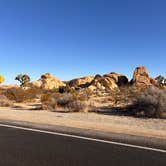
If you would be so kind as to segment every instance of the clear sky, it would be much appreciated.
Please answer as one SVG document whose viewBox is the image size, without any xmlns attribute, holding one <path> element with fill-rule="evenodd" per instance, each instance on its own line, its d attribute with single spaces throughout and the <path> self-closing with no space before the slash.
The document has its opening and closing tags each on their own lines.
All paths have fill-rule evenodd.
<svg viewBox="0 0 166 166">
<path fill-rule="evenodd" d="M 166 70 L 166 1 L 164 0 L 0 0 L 0 62 L 1 60 L 0 74 L 4 75 L 6 79 L 6 83 L 15 83 L 13 80 L 18 73 L 29 74 L 33 80 L 39 78 L 41 74 L 48 72 L 52 73 L 57 77 L 63 80 L 68 80 L 72 78 L 89 75 L 109 73 L 113 71 L 125 74 L 131 78 L 135 67 L 142 65 L 146 66 L 153 77 L 160 74 L 165 76 Z"/>
</svg>

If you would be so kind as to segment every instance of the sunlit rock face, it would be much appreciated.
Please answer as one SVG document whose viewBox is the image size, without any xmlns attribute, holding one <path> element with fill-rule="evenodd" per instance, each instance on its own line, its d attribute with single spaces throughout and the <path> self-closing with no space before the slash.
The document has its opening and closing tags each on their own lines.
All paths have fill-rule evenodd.
<svg viewBox="0 0 166 166">
<path fill-rule="evenodd" d="M 111 72 L 111 73 L 104 76 L 109 77 L 113 79 L 118 86 L 124 85 L 128 84 L 128 79 L 124 74 L 120 74 L 113 72 Z"/>
<path fill-rule="evenodd" d="M 31 83 L 33 86 L 44 89 L 48 90 L 55 89 L 56 89 L 62 86 L 66 86 L 66 84 L 52 75 L 53 74 L 47 73 L 43 75 L 40 77 L 42 78 L 37 81 Z"/>
<path fill-rule="evenodd" d="M 89 88 L 93 89 L 97 88 L 95 89 L 102 90 L 111 90 L 118 89 L 118 85 L 116 84 L 115 80 L 111 78 L 106 75 L 102 76 L 98 75 L 97 74 L 91 83 L 90 87 Z"/>
<path fill-rule="evenodd" d="M 68 84 L 70 87 L 80 87 L 83 86 L 81 87 L 85 86 L 84 87 L 89 85 L 92 81 L 94 78 L 94 76 L 86 76 L 88 77 L 77 78 L 69 81 Z"/>
<path fill-rule="evenodd" d="M 134 72 L 133 78 L 131 82 L 133 85 L 140 86 L 149 86 L 155 84 L 155 80 L 154 80 L 151 78 L 150 78 L 148 70 L 144 67 L 143 66 L 141 67 L 137 67 Z"/>
</svg>

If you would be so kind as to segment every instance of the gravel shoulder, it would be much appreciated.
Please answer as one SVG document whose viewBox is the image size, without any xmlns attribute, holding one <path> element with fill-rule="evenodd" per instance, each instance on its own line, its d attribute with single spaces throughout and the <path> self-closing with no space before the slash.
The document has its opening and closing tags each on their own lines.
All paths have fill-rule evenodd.
<svg viewBox="0 0 166 166">
<path fill-rule="evenodd" d="M 166 139 L 166 120 L 162 119 L 144 119 L 125 116 L 112 115 L 108 115 L 93 113 L 65 113 L 51 112 L 40 110 L 38 110 L 34 111 L 25 109 L 18 110 L 20 109 L 2 108 L 0 106 L 0 120 L 28 122 L 29 123 L 35 123 L 45 125 L 43 124 L 50 125 L 56 125 L 60 126 L 77 128 L 84 129 L 88 129 L 100 132 L 110 132 L 122 134 L 127 134 L 137 136 L 142 136 L 146 137 L 157 138 Z"/>
</svg>

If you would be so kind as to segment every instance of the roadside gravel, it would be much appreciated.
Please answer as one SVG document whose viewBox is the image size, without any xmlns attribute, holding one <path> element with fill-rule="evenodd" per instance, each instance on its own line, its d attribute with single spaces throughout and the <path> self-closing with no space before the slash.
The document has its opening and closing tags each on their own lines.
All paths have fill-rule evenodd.
<svg viewBox="0 0 166 166">
<path fill-rule="evenodd" d="M 57 125 L 71 127 L 90 129 L 101 131 L 110 132 L 121 133 L 126 134 L 143 136 L 150 137 L 162 138 L 166 139 L 166 120 L 162 119 L 144 119 L 126 116 L 113 115 L 109 115 L 94 113 L 63 113 L 51 112 L 40 110 L 33 111 L 31 110 L 24 110 L 5 108 L 0 108 L 0 120 L 12 120 L 29 122 L 42 124 Z"/>
</svg>

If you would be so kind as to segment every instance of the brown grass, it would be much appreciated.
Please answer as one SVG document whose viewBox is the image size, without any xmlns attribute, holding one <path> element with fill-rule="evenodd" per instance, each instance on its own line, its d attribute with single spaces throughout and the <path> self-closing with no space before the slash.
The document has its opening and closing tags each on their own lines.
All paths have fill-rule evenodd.
<svg viewBox="0 0 166 166">
<path fill-rule="evenodd" d="M 162 115 L 166 114 L 166 90 L 161 89 L 154 87 L 152 87 L 148 89 L 144 92 L 140 94 L 142 95 L 137 96 L 135 101 L 133 105 L 134 107 L 134 111 L 136 115 L 143 115 L 147 117 L 153 117 L 162 118 Z"/>
<path fill-rule="evenodd" d="M 32 101 L 38 97 L 38 95 L 41 95 L 42 91 L 39 89 L 34 88 L 24 89 L 20 87 L 18 88 L 14 88 L 8 89 L 2 93 L 10 100 L 12 100 L 16 102 L 23 102 Z"/>
<path fill-rule="evenodd" d="M 41 97 L 42 107 L 43 109 L 47 110 L 58 111 L 73 112 L 87 112 L 89 108 L 88 106 L 89 106 L 87 101 L 83 100 L 82 96 L 78 96 L 74 93 L 75 94 L 68 93 L 58 94 L 60 93 L 55 93 L 53 94 L 45 94 Z"/>
<path fill-rule="evenodd" d="M 13 106 L 13 102 L 6 97 L 7 96 L 1 95 L 0 96 L 0 107 L 12 107 Z"/>
</svg>

